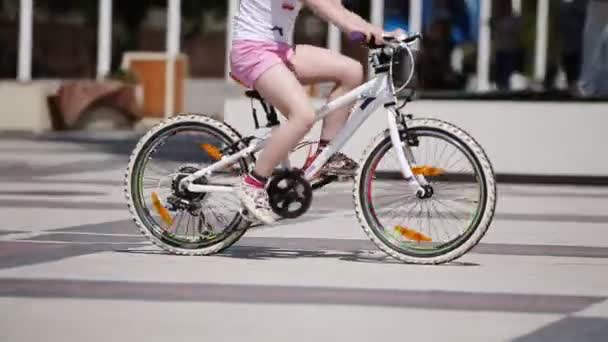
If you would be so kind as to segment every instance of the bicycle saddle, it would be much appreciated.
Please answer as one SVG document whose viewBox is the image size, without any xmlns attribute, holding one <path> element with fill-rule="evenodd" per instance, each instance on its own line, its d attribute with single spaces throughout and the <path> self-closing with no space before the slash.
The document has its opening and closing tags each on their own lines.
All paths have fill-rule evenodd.
<svg viewBox="0 0 608 342">
<path fill-rule="evenodd" d="M 263 99 L 259 93 L 255 90 L 249 90 L 245 92 L 245 95 L 249 98 L 255 99 L 258 100 L 263 100 Z"/>
</svg>

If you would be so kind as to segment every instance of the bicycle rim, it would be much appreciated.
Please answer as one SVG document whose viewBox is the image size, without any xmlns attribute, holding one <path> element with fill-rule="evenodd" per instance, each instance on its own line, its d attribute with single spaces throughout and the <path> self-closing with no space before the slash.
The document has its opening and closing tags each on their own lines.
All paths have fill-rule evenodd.
<svg viewBox="0 0 608 342">
<path fill-rule="evenodd" d="M 418 137 L 419 143 L 417 147 L 410 147 L 414 160 L 411 167 L 415 174 L 423 175 L 434 191 L 433 196 L 427 199 L 419 199 L 403 178 L 390 139 L 386 139 L 377 146 L 364 166 L 360 187 L 362 212 L 372 231 L 386 246 L 400 253 L 416 257 L 430 258 L 446 254 L 458 248 L 469 239 L 481 221 L 486 205 L 487 189 L 482 166 L 470 147 L 455 136 L 443 130 L 431 127 L 417 127 L 409 131 Z"/>
<path fill-rule="evenodd" d="M 240 212 L 241 206 L 239 200 L 231 193 L 217 193 L 195 194 L 184 192 L 176 194 L 176 185 L 180 178 L 184 177 L 212 164 L 220 158 L 222 151 L 235 144 L 229 137 L 212 127 L 191 122 L 170 126 L 160 131 L 143 146 L 133 166 L 132 174 L 131 191 L 136 212 L 146 229 L 155 237 L 169 246 L 193 250 L 200 249 L 220 243 L 231 235 L 244 222 Z M 242 161 L 215 174 L 212 178 L 198 180 L 200 184 L 236 185 L 243 170 L 248 167 L 243 159 Z M 185 200 L 199 206 L 201 210 L 179 209 L 171 206 L 170 197 Z"/>
</svg>

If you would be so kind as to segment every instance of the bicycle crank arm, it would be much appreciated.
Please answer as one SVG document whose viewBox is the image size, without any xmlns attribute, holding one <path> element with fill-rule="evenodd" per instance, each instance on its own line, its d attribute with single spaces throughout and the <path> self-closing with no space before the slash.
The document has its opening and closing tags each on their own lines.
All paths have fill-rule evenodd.
<svg viewBox="0 0 608 342">
<path fill-rule="evenodd" d="M 283 218 L 279 218 L 277 219 L 276 219 L 275 223 L 271 225 L 268 225 L 258 221 L 254 222 L 253 222 L 246 228 L 241 228 L 234 230 L 237 231 L 247 231 L 252 229 L 269 228 L 278 228 L 280 227 L 275 227 L 275 224 L 280 222 L 294 220 L 292 219 Z"/>
<path fill-rule="evenodd" d="M 192 184 L 193 183 L 189 184 L 187 188 L 189 192 L 196 193 L 211 193 L 216 192 L 231 193 L 235 191 L 236 187 L 232 185 L 204 185 Z"/>
</svg>

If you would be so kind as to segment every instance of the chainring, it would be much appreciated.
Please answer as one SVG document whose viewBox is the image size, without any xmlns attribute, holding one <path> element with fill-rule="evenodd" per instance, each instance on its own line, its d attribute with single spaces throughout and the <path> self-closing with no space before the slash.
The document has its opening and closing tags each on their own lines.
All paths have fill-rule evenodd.
<svg viewBox="0 0 608 342">
<path fill-rule="evenodd" d="M 282 171 L 273 176 L 269 184 L 267 189 L 269 196 L 269 202 L 274 213 L 285 219 L 294 219 L 300 217 L 309 210 L 312 203 L 313 193 L 311 184 L 305 179 L 301 170 L 297 169 L 288 170 Z"/>
</svg>

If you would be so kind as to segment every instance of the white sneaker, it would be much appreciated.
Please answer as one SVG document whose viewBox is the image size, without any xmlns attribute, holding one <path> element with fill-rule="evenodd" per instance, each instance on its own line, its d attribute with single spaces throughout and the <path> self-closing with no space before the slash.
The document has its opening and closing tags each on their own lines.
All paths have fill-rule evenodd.
<svg viewBox="0 0 608 342">
<path fill-rule="evenodd" d="M 243 205 L 248 211 L 251 214 L 261 221 L 266 224 L 271 224 L 276 221 L 269 203 L 269 198 L 265 189 L 252 186 L 246 183 L 244 177 L 237 192 L 237 195 Z"/>
</svg>

